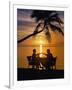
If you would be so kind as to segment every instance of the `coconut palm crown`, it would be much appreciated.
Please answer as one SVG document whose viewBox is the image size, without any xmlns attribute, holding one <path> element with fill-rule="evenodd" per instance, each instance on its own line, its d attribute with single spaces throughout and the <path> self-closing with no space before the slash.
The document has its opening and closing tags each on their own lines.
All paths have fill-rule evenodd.
<svg viewBox="0 0 72 90">
<path fill-rule="evenodd" d="M 60 32 L 58 33 L 62 34 L 63 37 L 64 33 L 62 29 L 62 26 L 64 23 L 59 16 L 58 12 L 57 11 L 53 11 L 39 10 L 33 10 L 32 15 L 31 13 L 31 18 L 34 18 L 37 24 L 37 25 L 33 33 L 25 37 L 18 41 L 18 43 L 19 43 L 27 39 L 32 36 L 34 36 L 43 31 L 44 31 L 47 38 L 49 41 L 51 39 L 51 35 L 50 30 L 54 32 Z"/>
</svg>

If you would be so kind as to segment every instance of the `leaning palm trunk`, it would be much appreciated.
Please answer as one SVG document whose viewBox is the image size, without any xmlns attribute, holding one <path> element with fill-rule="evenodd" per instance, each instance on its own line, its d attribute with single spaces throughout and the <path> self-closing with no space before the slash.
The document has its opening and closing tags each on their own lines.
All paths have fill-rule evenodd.
<svg viewBox="0 0 72 90">
<path fill-rule="evenodd" d="M 52 30 L 54 32 L 57 31 L 63 35 L 64 35 L 64 33 L 61 27 L 61 24 L 64 24 L 64 22 L 60 19 L 60 17 L 59 17 L 58 13 L 56 11 L 46 11 L 44 10 L 43 12 L 42 10 L 35 10 L 32 12 L 31 18 L 35 18 L 36 19 L 36 23 L 38 23 L 38 25 L 36 26 L 36 28 L 33 33 L 21 39 L 21 40 L 18 40 L 18 43 L 22 42 L 22 41 L 27 40 L 29 37 L 37 35 L 38 33 L 42 32 L 45 29 L 47 30 L 45 32 L 46 37 L 49 42 L 51 40 L 51 35 L 49 31 L 49 26 L 51 31 Z M 54 25 L 52 22 L 57 22 L 57 23 L 59 26 Z M 41 27 L 41 24 L 43 25 L 43 28 L 40 31 L 39 28 Z M 44 23 L 41 22 L 44 21 Z M 40 22 L 40 23 L 39 22 Z M 60 26 L 60 27 L 59 26 Z"/>
<path fill-rule="evenodd" d="M 18 39 L 18 43 L 22 42 L 22 41 L 26 40 L 30 37 L 35 35 L 43 31 L 44 29 L 43 27 L 43 29 L 39 31 L 34 33 L 34 32 L 31 34 L 19 40 Z"/>
</svg>

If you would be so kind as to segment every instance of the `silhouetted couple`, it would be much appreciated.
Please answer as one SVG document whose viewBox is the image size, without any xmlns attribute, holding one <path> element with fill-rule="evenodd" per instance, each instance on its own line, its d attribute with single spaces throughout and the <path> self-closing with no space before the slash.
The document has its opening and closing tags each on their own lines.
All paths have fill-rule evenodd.
<svg viewBox="0 0 72 90">
<path fill-rule="evenodd" d="M 51 52 L 50 53 L 50 49 L 47 49 L 47 53 L 46 54 L 44 53 L 42 54 L 46 55 L 47 58 L 46 69 L 50 69 L 51 64 L 53 59 L 53 56 Z M 37 63 L 35 62 L 37 61 L 37 56 L 38 58 L 40 53 L 36 54 L 36 49 L 33 49 L 32 60 L 33 64 L 32 67 L 33 69 L 35 65 L 36 64 L 34 63 L 38 64 L 38 66 L 40 62 L 38 61 Z"/>
</svg>

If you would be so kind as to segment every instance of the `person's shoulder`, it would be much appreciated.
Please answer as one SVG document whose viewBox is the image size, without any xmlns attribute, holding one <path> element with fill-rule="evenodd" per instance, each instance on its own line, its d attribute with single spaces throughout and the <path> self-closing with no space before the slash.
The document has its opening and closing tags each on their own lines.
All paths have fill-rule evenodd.
<svg viewBox="0 0 72 90">
<path fill-rule="evenodd" d="M 52 56 L 52 53 L 49 54 Z"/>
<path fill-rule="evenodd" d="M 32 56 L 34 55 L 33 53 Z"/>
</svg>

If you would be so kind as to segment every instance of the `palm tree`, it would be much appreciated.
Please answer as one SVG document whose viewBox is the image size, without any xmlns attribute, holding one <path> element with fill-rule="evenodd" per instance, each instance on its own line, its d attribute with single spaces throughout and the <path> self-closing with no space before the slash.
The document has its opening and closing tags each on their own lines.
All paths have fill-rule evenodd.
<svg viewBox="0 0 72 90">
<path fill-rule="evenodd" d="M 18 43 L 19 43 L 27 39 L 32 36 L 34 36 L 43 31 L 44 31 L 47 38 L 49 41 L 51 39 L 51 35 L 50 30 L 54 31 L 53 32 L 57 31 L 63 35 L 64 35 L 64 34 L 62 30 L 62 26 L 60 25 L 64 24 L 62 20 L 60 18 L 58 13 L 56 12 L 58 11 L 53 11 L 39 10 L 33 10 L 31 17 L 31 18 L 35 18 L 37 25 L 33 33 L 25 37 L 18 41 Z M 40 28 L 40 29 L 39 30 L 39 28 Z"/>
</svg>

